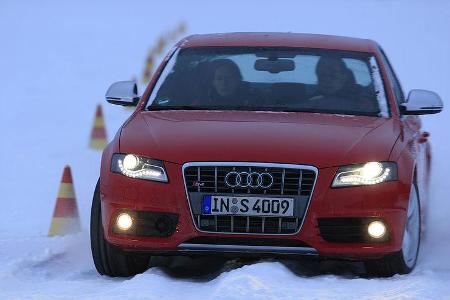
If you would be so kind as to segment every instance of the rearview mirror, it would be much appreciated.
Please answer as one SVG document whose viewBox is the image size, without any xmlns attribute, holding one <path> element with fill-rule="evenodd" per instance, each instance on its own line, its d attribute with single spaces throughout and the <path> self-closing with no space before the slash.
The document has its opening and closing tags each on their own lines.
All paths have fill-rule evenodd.
<svg viewBox="0 0 450 300">
<path fill-rule="evenodd" d="M 295 68 L 295 63 L 293 60 L 287 59 L 272 59 L 268 58 L 270 59 L 260 59 L 256 60 L 254 66 L 255 70 L 260 71 L 266 71 L 272 73 L 278 73 L 288 71 L 293 71 Z"/>
<path fill-rule="evenodd" d="M 441 112 L 443 108 L 443 104 L 441 98 L 435 92 L 424 90 L 415 89 L 410 91 L 406 102 L 401 104 L 400 107 L 401 113 L 405 115 L 414 115 L 435 114 Z"/>
<path fill-rule="evenodd" d="M 112 104 L 120 105 L 125 106 L 136 106 L 138 103 L 140 98 L 138 95 L 137 84 L 133 81 L 118 81 L 120 82 L 113 83 L 108 89 L 105 96 L 107 101 Z"/>
</svg>

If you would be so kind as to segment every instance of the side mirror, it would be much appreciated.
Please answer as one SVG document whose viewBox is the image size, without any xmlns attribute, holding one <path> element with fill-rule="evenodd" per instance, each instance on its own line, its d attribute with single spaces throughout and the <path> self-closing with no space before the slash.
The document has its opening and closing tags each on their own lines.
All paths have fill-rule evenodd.
<svg viewBox="0 0 450 300">
<path fill-rule="evenodd" d="M 410 91 L 406 102 L 401 104 L 400 107 L 401 113 L 405 115 L 414 115 L 435 114 L 441 112 L 443 108 L 443 103 L 439 95 L 431 91 L 414 89 Z"/>
<path fill-rule="evenodd" d="M 138 95 L 137 84 L 133 81 L 118 81 L 120 82 L 113 83 L 108 89 L 105 96 L 107 101 L 112 104 L 120 105 L 125 106 L 136 106 L 141 98 Z"/>
</svg>

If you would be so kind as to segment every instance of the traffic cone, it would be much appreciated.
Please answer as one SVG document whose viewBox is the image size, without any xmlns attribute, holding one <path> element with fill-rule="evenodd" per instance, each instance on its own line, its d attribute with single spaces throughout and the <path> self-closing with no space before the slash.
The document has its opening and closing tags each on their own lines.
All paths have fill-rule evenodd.
<svg viewBox="0 0 450 300">
<path fill-rule="evenodd" d="M 91 133 L 90 146 L 93 149 L 98 150 L 102 150 L 106 147 L 107 143 L 107 137 L 106 130 L 104 124 L 104 120 L 101 106 L 102 105 L 98 104 L 96 110 L 96 111 L 93 128 Z"/>
<path fill-rule="evenodd" d="M 65 166 L 56 202 L 53 214 L 53 216 L 48 236 L 64 235 L 81 231 L 81 227 L 73 184 L 70 166 Z"/>
<path fill-rule="evenodd" d="M 148 56 L 146 63 L 144 71 L 142 78 L 142 82 L 144 83 L 148 83 L 149 82 L 151 78 L 154 65 L 154 57 L 152 53 Z"/>
<path fill-rule="evenodd" d="M 166 42 L 165 38 L 161 36 L 159 39 L 155 49 L 156 50 L 156 54 L 158 54 L 158 55 L 162 53 L 166 46 Z"/>
<path fill-rule="evenodd" d="M 180 22 L 177 28 L 177 33 L 179 34 L 183 34 L 185 33 L 187 28 L 187 24 L 184 22 Z"/>
</svg>

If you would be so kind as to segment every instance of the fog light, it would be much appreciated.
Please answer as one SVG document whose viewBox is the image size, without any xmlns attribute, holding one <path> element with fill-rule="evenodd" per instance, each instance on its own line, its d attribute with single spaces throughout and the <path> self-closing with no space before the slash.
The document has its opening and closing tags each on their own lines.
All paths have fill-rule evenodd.
<svg viewBox="0 0 450 300">
<path fill-rule="evenodd" d="M 374 238 L 378 239 L 383 237 L 386 233 L 386 227 L 383 222 L 379 221 L 372 221 L 368 226 L 368 232 L 371 237 Z"/>
<path fill-rule="evenodd" d="M 117 218 L 116 222 L 117 226 L 120 230 L 124 230 L 124 231 L 128 230 L 132 227 L 133 223 L 132 217 L 129 214 L 125 213 L 121 213 Z"/>
</svg>

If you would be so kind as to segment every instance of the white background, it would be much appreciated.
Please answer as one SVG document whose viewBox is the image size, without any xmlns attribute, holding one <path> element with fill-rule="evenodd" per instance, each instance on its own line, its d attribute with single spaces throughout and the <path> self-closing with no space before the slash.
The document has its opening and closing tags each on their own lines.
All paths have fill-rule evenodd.
<svg viewBox="0 0 450 300">
<path fill-rule="evenodd" d="M 91 261 L 88 237 L 89 212 L 92 194 L 99 172 L 100 153 L 87 149 L 96 103 L 103 103 L 108 134 L 110 139 L 130 112 L 120 107 L 107 105 L 104 101 L 104 93 L 109 84 L 115 81 L 141 77 L 147 53 L 162 33 L 171 31 L 181 20 L 187 23 L 189 33 L 245 31 L 285 31 L 342 35 L 374 39 L 383 46 L 395 68 L 406 92 L 414 87 L 438 91 L 446 104 L 450 98 L 450 3 L 443 1 L 289 1 L 121 1 L 11 1 L 0 0 L 0 197 L 0 299 L 56 298 L 179 298 L 318 298 L 385 298 L 450 299 L 450 262 L 447 257 L 450 252 L 450 235 L 448 179 L 450 165 L 449 116 L 448 109 L 439 115 L 423 117 L 425 130 L 430 131 L 434 160 L 432 185 L 431 216 L 418 267 L 413 274 L 386 279 L 366 279 L 359 277 L 359 270 L 342 271 L 336 266 L 310 276 L 301 269 L 294 272 L 280 262 L 268 261 L 245 265 L 229 263 L 225 269 L 206 279 L 173 277 L 160 268 L 154 268 L 131 279 L 110 279 L 98 276 Z M 67 163 L 72 166 L 76 194 L 84 232 L 76 236 L 60 238 L 46 238 L 63 168 Z"/>
</svg>

